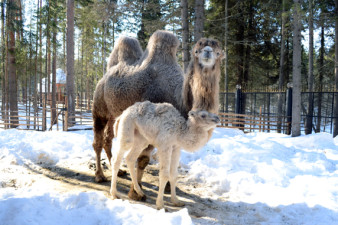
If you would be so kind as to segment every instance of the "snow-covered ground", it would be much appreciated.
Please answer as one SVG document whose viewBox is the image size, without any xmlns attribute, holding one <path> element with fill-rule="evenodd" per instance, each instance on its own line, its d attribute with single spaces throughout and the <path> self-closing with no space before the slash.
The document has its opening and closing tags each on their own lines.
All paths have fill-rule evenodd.
<svg viewBox="0 0 338 225">
<path fill-rule="evenodd" d="M 246 134 L 236 129 L 217 128 L 208 144 L 198 152 L 193 154 L 182 152 L 180 171 L 184 176 L 179 180 L 179 184 L 199 184 L 191 191 L 203 198 L 207 198 L 215 204 L 214 208 L 204 209 L 204 216 L 209 216 L 211 224 L 338 224 L 338 138 L 334 139 L 327 132 L 294 138 L 281 134 L 255 133 Z M 99 191 L 78 192 L 74 183 L 74 189 L 62 189 L 57 181 L 37 172 L 42 167 L 69 167 L 94 161 L 95 154 L 91 146 L 93 138 L 93 131 L 64 132 L 60 131 L 41 132 L 12 130 L 0 130 L 0 224 L 143 224 L 208 224 L 204 220 L 191 216 L 186 208 L 172 212 L 158 211 L 141 203 L 133 204 L 126 200 L 112 200 Z"/>
</svg>

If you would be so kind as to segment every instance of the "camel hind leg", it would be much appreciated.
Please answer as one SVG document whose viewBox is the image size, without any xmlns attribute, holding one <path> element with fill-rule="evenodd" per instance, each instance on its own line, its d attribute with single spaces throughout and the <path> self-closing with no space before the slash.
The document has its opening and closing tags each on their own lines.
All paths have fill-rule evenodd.
<svg viewBox="0 0 338 225">
<path fill-rule="evenodd" d="M 140 186 L 141 186 L 142 176 L 143 178 L 144 171 L 146 167 L 149 163 L 150 159 L 150 155 L 154 148 L 152 145 L 147 146 L 149 147 L 143 149 L 137 160 L 137 181 Z M 129 194 L 128 192 L 128 197 L 131 199 L 138 201 L 144 201 L 146 200 L 146 196 L 145 195 L 143 196 L 138 195 L 134 188 L 134 186 L 135 185 L 131 184 Z M 139 146 L 139 149 L 142 149 L 142 146 Z"/>
<path fill-rule="evenodd" d="M 122 147 L 121 145 L 117 152 L 114 154 L 112 166 L 112 177 L 110 193 L 111 194 L 113 199 L 114 199 L 118 198 L 117 191 L 117 177 L 118 173 L 122 160 L 125 150 L 125 149 L 120 148 Z"/>
<path fill-rule="evenodd" d="M 104 130 L 107 123 L 107 120 L 102 118 L 96 117 L 94 117 L 93 120 L 94 124 L 93 125 L 94 136 L 93 147 L 96 154 L 96 164 L 95 181 L 99 183 L 102 182 L 107 181 L 106 177 L 104 176 L 103 171 L 101 165 L 101 156 L 102 148 L 104 144 Z"/>
<path fill-rule="evenodd" d="M 115 119 L 111 116 L 107 123 L 105 127 L 104 138 L 104 143 L 103 147 L 108 158 L 108 160 L 111 166 L 112 151 L 111 153 L 112 145 L 112 140 L 114 137 L 113 125 L 114 126 Z"/>
<path fill-rule="evenodd" d="M 133 141 L 133 146 L 129 152 L 126 157 L 126 163 L 129 170 L 132 182 L 133 189 L 135 190 L 138 196 L 138 199 L 136 200 L 141 200 L 145 199 L 145 196 L 139 184 L 137 172 L 135 169 L 135 164 L 137 160 L 143 149 L 147 146 L 147 142 L 146 141 L 143 137 L 135 136 L 134 143 Z"/>
</svg>

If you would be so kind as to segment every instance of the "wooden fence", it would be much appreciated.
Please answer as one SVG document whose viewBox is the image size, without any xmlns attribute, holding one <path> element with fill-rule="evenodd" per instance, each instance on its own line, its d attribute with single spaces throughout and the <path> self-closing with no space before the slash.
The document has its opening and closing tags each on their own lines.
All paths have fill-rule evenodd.
<svg viewBox="0 0 338 225">
<path fill-rule="evenodd" d="M 71 116 L 68 115 L 67 106 L 67 100 L 65 97 L 62 101 L 58 101 L 55 108 L 51 108 L 51 101 L 44 101 L 34 104 L 33 105 L 33 101 L 18 101 L 18 111 L 10 111 L 9 109 L 0 111 L 0 129 L 7 129 L 14 128 L 24 130 L 35 130 L 39 131 L 54 130 L 73 130 L 92 129 L 92 119 L 91 110 L 92 100 L 80 100 L 78 97 L 76 100 L 76 105 L 75 114 Z M 56 113 L 56 116 L 52 122 L 51 114 L 54 109 Z"/>
<path fill-rule="evenodd" d="M 234 92 L 220 93 L 220 112 L 221 122 L 220 127 L 238 128 L 246 132 L 279 132 L 287 134 L 291 134 L 291 125 L 292 117 L 291 113 L 292 105 L 292 91 L 289 87 L 285 92 L 280 92 L 266 90 L 259 92 L 249 92 L 238 89 Z M 92 105 L 92 100 L 87 96 L 81 100 L 78 94 L 75 104 L 76 108 L 74 115 L 68 115 L 66 96 L 63 101 L 59 101 L 55 109 L 57 112 L 57 118 L 56 125 L 51 126 L 52 122 L 50 117 L 51 107 L 50 101 L 43 102 L 31 100 L 19 101 L 19 111 L 13 113 L 18 115 L 10 115 L 9 110 L 0 111 L 0 128 L 5 129 L 16 127 L 19 129 L 38 130 L 42 131 L 51 129 L 74 130 L 92 129 L 93 124 L 91 111 Z M 304 131 L 305 118 L 311 117 L 313 121 L 313 130 L 317 131 L 332 132 L 333 122 L 333 104 L 336 92 L 332 91 L 320 92 L 302 92 L 302 98 L 301 129 Z M 313 102 L 313 115 L 307 115 L 308 108 L 307 103 L 310 99 L 309 96 L 312 96 Z M 278 112 L 278 96 L 281 96 L 283 103 L 280 113 Z"/>
<path fill-rule="evenodd" d="M 218 113 L 221 120 L 221 124 L 217 127 L 235 128 L 243 130 L 245 132 L 252 132 L 256 131 L 263 132 L 271 132 L 271 131 L 275 132 L 290 133 L 291 131 L 291 123 L 286 121 L 278 122 L 278 117 L 269 116 L 265 116 L 261 114 L 257 116 L 255 115 L 250 115 L 230 113 Z"/>
</svg>

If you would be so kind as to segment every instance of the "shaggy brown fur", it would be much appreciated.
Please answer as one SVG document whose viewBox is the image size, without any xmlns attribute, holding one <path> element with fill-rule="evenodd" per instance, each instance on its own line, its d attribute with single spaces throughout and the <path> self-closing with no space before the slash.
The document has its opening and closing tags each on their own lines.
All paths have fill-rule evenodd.
<svg viewBox="0 0 338 225">
<path fill-rule="evenodd" d="M 127 108 L 136 102 L 148 100 L 152 102 L 166 102 L 170 103 L 181 112 L 181 114 L 187 118 L 188 112 L 192 107 L 192 100 L 197 98 L 198 91 L 194 92 L 192 90 L 198 86 L 191 86 L 192 82 L 186 82 L 183 88 L 184 77 L 183 72 L 176 59 L 176 54 L 179 43 L 178 39 L 171 33 L 164 31 L 156 31 L 151 37 L 146 49 L 140 57 L 141 51 L 137 40 L 132 38 L 123 38 L 119 40 L 119 44 L 115 46 L 108 64 L 109 69 L 105 75 L 98 83 L 94 95 L 93 111 L 94 129 L 94 138 L 93 147 L 96 153 L 96 181 L 101 182 L 106 180 L 100 164 L 102 147 L 104 148 L 110 162 L 111 159 L 111 142 L 114 135 L 112 130 L 115 119 L 118 116 Z M 141 153 L 137 173 L 138 181 L 140 184 L 144 169 L 148 161 L 144 159 L 149 157 L 154 147 L 150 146 Z M 204 100 L 214 102 L 218 101 L 218 96 L 209 95 L 213 99 Z M 218 54 L 208 52 L 209 58 Z M 218 84 L 211 85 L 218 91 Z M 203 45 L 213 44 L 206 39 L 207 43 Z M 215 76 L 214 72 L 205 74 Z M 205 54 L 202 48 L 200 54 Z M 132 185 L 130 193 L 134 192 Z M 187 76 L 191 80 L 193 75 Z M 218 73 L 217 76 L 216 80 L 220 79 Z M 200 65 L 204 67 L 203 60 Z M 136 196 L 131 193 L 130 196 Z M 208 83 L 206 86 L 211 87 Z"/>
<path fill-rule="evenodd" d="M 189 64 L 187 72 L 185 76 L 183 89 L 182 95 L 183 97 L 184 105 L 189 106 L 188 108 L 195 110 L 205 110 L 209 111 L 213 113 L 218 113 L 219 105 L 219 91 L 220 69 L 221 60 L 224 58 L 224 54 L 216 40 L 211 39 L 201 38 L 195 45 L 192 51 L 192 58 Z"/>
<path fill-rule="evenodd" d="M 93 110 L 94 132 L 94 138 L 93 147 L 96 153 L 96 176 L 95 180 L 98 182 L 106 181 L 100 164 L 102 147 L 104 148 L 109 160 L 111 159 L 111 142 L 114 135 L 112 129 L 115 119 L 118 116 L 128 107 L 138 101 L 148 100 L 154 102 L 167 102 L 171 103 L 177 108 L 181 109 L 181 92 L 183 81 L 182 71 L 176 60 L 176 53 L 179 42 L 177 38 L 171 33 L 164 31 L 157 31 L 151 36 L 147 48 L 139 59 L 141 51 L 137 39 L 123 37 L 119 40 L 111 55 L 108 65 L 109 69 L 105 75 L 98 83 L 94 95 Z M 152 148 L 143 152 L 149 158 Z M 138 176 L 142 177 L 143 171 L 140 171 Z"/>
</svg>

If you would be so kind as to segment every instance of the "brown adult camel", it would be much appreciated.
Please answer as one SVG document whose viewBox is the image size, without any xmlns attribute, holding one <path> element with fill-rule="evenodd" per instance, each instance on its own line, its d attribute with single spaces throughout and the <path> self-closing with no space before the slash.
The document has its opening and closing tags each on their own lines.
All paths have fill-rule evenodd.
<svg viewBox="0 0 338 225">
<path fill-rule="evenodd" d="M 156 31 L 150 38 L 148 45 L 145 51 L 143 52 L 137 39 L 125 37 L 119 39 L 118 43 L 111 53 L 106 74 L 98 83 L 95 90 L 93 106 L 94 136 L 93 147 L 96 154 L 96 167 L 95 178 L 96 182 L 101 182 L 106 181 L 101 165 L 101 156 L 102 148 L 104 148 L 110 163 L 112 155 L 111 152 L 112 140 L 114 136 L 113 131 L 113 126 L 115 119 L 127 108 L 137 102 L 141 102 L 147 100 L 155 103 L 166 102 L 170 103 L 181 112 L 182 115 L 187 118 L 188 112 L 193 108 L 216 112 L 218 107 L 218 92 L 219 88 L 218 84 L 220 76 L 220 62 L 223 57 L 223 53 L 216 40 L 208 39 L 203 38 L 197 42 L 193 50 L 193 54 L 187 75 L 185 77 L 181 68 L 177 62 L 176 54 L 179 43 L 178 39 L 172 34 L 166 31 Z M 152 145 L 147 147 L 141 154 L 138 159 L 137 176 L 138 182 L 141 183 L 143 172 L 149 161 L 149 156 L 153 149 Z M 132 184 L 128 197 L 137 200 L 141 200 L 142 196 L 138 196 Z M 197 81 L 199 76 L 202 81 Z M 197 89 L 201 89 L 200 95 Z"/>
</svg>

